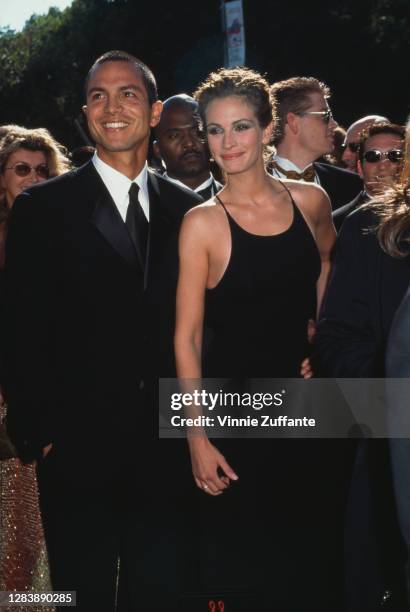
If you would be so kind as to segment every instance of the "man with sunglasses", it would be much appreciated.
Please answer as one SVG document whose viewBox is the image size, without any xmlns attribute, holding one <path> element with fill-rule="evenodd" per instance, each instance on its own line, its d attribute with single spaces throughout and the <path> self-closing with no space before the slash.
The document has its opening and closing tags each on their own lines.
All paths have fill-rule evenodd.
<svg viewBox="0 0 410 612">
<path fill-rule="evenodd" d="M 333 209 L 337 209 L 355 197 L 362 187 L 362 182 L 358 176 L 343 169 L 327 164 L 316 162 L 320 157 L 333 151 L 334 147 L 334 131 L 337 125 L 332 115 L 328 102 L 331 92 L 325 84 L 312 77 L 294 77 L 274 84 L 271 89 L 272 95 L 276 103 L 278 119 L 273 140 L 277 152 L 271 163 L 271 173 L 278 178 L 311 181 L 321 185 L 328 195 Z"/>
<path fill-rule="evenodd" d="M 358 172 L 357 166 L 358 158 L 358 151 L 360 142 L 361 134 L 367 130 L 372 125 L 376 123 L 382 123 L 389 122 L 388 118 L 378 115 L 369 115 L 359 119 L 349 126 L 347 130 L 345 141 L 343 145 L 344 152 L 343 153 L 342 159 L 347 169 L 353 172 Z"/>
<path fill-rule="evenodd" d="M 364 182 L 364 189 L 350 202 L 333 212 L 333 218 L 336 229 L 340 228 L 347 215 L 373 197 L 387 189 L 397 179 L 402 165 L 405 130 L 403 126 L 387 122 L 372 124 L 362 135 L 358 144 L 358 171 Z"/>
</svg>

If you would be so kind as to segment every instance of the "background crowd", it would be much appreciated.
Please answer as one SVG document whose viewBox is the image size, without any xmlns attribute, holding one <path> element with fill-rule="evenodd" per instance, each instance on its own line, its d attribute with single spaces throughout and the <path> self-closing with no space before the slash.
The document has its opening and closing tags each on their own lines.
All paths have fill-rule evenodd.
<svg viewBox="0 0 410 612">
<path fill-rule="evenodd" d="M 237 190 L 228 161 L 218 160 L 217 132 L 206 130 L 210 100 L 201 100 L 201 90 L 193 91 L 214 65 L 212 54 L 199 53 L 198 49 L 210 49 L 219 16 L 204 13 L 204 26 L 209 28 L 209 36 L 196 41 L 193 32 L 189 34 L 194 50 L 183 50 L 172 45 L 168 62 L 158 49 L 145 59 L 155 68 L 161 88 L 169 94 L 161 114 L 151 125 L 147 165 L 154 170 L 162 191 L 169 189 L 169 199 L 172 201 L 173 188 L 186 189 L 184 206 L 176 204 L 172 219 L 178 227 L 184 210 L 213 197 L 223 188 L 220 207 L 216 207 L 224 220 L 214 219 L 221 229 L 227 217 L 232 239 L 244 244 L 241 226 L 257 228 L 256 235 L 276 235 L 290 224 L 291 210 L 298 220 L 300 262 L 304 258 L 305 271 L 299 280 L 308 294 L 314 285 L 307 278 L 319 279 L 317 296 L 306 302 L 306 313 L 295 312 L 295 318 L 309 319 L 309 338 L 316 348 L 310 360 L 302 360 L 311 352 L 309 344 L 284 334 L 283 345 L 288 346 L 288 364 L 280 350 L 273 375 L 297 376 L 296 362 L 305 378 L 314 375 L 344 377 L 384 377 L 389 333 L 397 310 L 403 319 L 408 316 L 405 299 L 399 308 L 409 286 L 409 128 L 403 125 L 408 109 L 405 102 L 397 106 L 386 83 L 380 88 L 380 74 L 371 89 L 378 104 L 371 102 L 368 90 L 365 103 L 357 88 L 352 98 L 353 77 L 348 90 L 337 83 L 344 82 L 342 73 L 335 78 L 332 70 L 332 62 L 323 71 L 325 83 L 310 76 L 312 61 L 309 55 L 297 64 L 303 68 L 298 72 L 307 76 L 286 78 L 296 70 L 288 70 L 291 60 L 276 54 L 274 71 L 262 48 L 249 50 L 254 65 L 275 74 L 269 92 L 269 118 L 256 114 L 262 132 L 273 121 L 274 131 L 260 138 L 263 145 L 259 171 L 265 180 L 264 162 L 270 175 L 290 185 L 290 192 L 281 194 L 283 209 L 289 212 L 289 219 L 281 213 L 273 227 L 262 218 L 240 217 L 244 208 L 231 207 L 231 199 L 242 192 Z M 14 201 L 24 190 L 78 168 L 88 173 L 101 143 L 77 111 L 82 103 L 79 85 L 99 44 L 104 51 L 108 44 L 104 36 L 115 40 L 136 8 L 125 3 L 77 0 L 62 14 L 52 10 L 46 18 L 33 18 L 23 33 L 1 32 L 0 45 L 8 43 L 7 63 L 2 68 L 7 87 L 0 90 L 6 109 L 0 126 L 0 291 L 3 290 L 3 269 L 6 264 L 6 240 Z M 407 554 L 409 549 L 409 530 L 407 517 L 409 448 L 405 444 L 389 444 L 386 441 L 365 441 L 350 449 L 349 469 L 331 485 L 323 501 L 328 503 L 332 493 L 340 496 L 346 506 L 329 529 L 341 528 L 338 519 L 347 525 L 344 547 L 346 557 L 345 570 L 330 568 L 335 573 L 341 571 L 334 583 L 335 611 L 340 603 L 335 594 L 344 591 L 344 604 L 349 612 L 372 612 L 380 608 L 403 612 L 406 608 L 406 580 L 409 589 Z M 17 452 L 9 440 L 4 425 L 1 431 L 1 523 L 0 590 L 51 589 L 32 450 L 19 446 Z M 217 328 L 224 327 L 225 340 L 214 348 L 214 357 L 208 361 L 219 376 L 229 357 L 230 369 L 224 370 L 223 376 L 271 375 L 265 368 L 268 362 L 255 342 L 254 351 L 249 351 L 249 360 L 257 353 L 260 361 L 241 362 L 242 355 L 237 350 L 235 362 L 235 321 L 239 324 L 240 311 L 227 329 L 224 318 L 217 319 L 230 298 L 208 290 L 215 288 L 222 276 L 210 270 L 215 286 L 207 286 L 207 310 Z M 166 295 L 168 308 L 165 314 L 159 296 L 163 296 L 155 286 L 150 297 L 155 332 L 152 332 L 152 371 L 155 375 L 175 376 L 171 333 L 176 305 L 171 301 L 175 287 L 170 283 Z M 213 513 L 208 502 L 213 500 L 203 494 L 210 492 L 218 495 L 237 475 L 225 464 L 219 465 L 217 480 L 212 473 L 199 470 L 201 453 L 191 449 L 195 481 L 206 501 L 199 502 L 186 496 L 187 507 L 208 516 Z M 372 5 L 372 19 L 361 8 L 359 18 L 368 24 L 365 33 L 371 40 L 373 60 L 393 34 L 397 42 L 394 53 L 402 53 L 407 23 L 390 23 L 390 29 L 376 18 L 383 14 L 384 4 Z M 65 45 L 63 64 L 57 41 L 63 31 L 77 37 L 82 28 L 70 29 L 72 24 L 100 23 L 93 49 L 73 38 L 69 54 Z M 340 234 L 335 249 L 333 230 L 326 229 L 325 213 L 310 216 L 309 207 L 314 208 L 315 190 L 309 195 L 309 183 L 321 186 L 330 201 L 329 216 Z M 29 95 L 43 70 L 38 69 L 50 44 L 55 51 L 49 62 L 49 76 L 54 91 L 51 94 L 47 86 L 41 95 L 46 95 L 47 104 Z M 182 377 L 200 377 L 200 365 L 188 366 L 183 341 L 194 331 L 180 328 L 179 373 Z M 151 245 L 136 221 L 128 226 L 128 212 L 122 216 L 137 247 L 137 256 L 143 261 Z M 255 499 L 261 507 L 272 502 L 268 495 L 260 497 L 251 488 L 220 511 L 231 516 L 238 504 L 246 510 L 246 504 Z M 395 366 L 393 354 L 398 343 L 390 340 L 390 375 L 409 376 L 399 368 L 408 357 L 407 348 L 399 347 L 405 357 Z M 230 554 L 234 557 L 235 545 L 229 538 L 224 542 L 226 557 L 213 561 L 223 575 Z M 292 547 L 313 547 L 312 541 L 287 541 L 289 557 L 274 562 L 292 565 Z M 242 94 L 234 77 L 228 92 L 221 97 L 249 95 L 244 84 Z M 181 469 L 183 486 L 169 495 L 183 498 L 187 480 L 186 465 Z M 46 508 L 48 537 L 57 542 L 56 529 L 47 515 L 53 502 Z M 119 589 L 118 610 L 127 610 L 126 589 Z M 20 65 L 19 49 L 29 38 L 27 61 Z M 291 6 L 281 12 L 281 21 L 292 26 Z M 261 269 L 256 248 L 249 243 L 244 252 L 253 252 L 255 268 Z M 400 69 L 393 62 L 388 77 L 392 84 Z M 320 262 L 310 241 L 312 229 L 320 251 Z M 354 6 L 344 6 L 344 19 L 353 19 Z M 242 605 L 233 595 L 234 604 L 239 611 L 246 603 L 247 594 L 241 593 Z M 365 57 L 356 65 L 357 79 L 363 76 Z M 120 349 L 117 340 L 106 334 L 113 353 Z M 241 449 L 228 448 L 241 466 Z M 220 108 L 215 123 L 220 130 L 224 125 Z M 141 306 L 135 296 L 130 294 L 130 308 Z M 191 272 L 190 287 L 198 279 L 198 269 Z M 308 500 L 290 496 L 300 508 Z M 51 547 L 52 565 L 58 566 L 56 551 Z M 21 442 L 16 422 L 13 423 L 15 441 Z M 326 593 L 317 599 L 317 610 L 326 601 Z M 325 293 L 330 270 L 330 251 L 333 251 L 330 284 Z M 170 266 L 174 265 L 176 242 L 168 247 L 173 250 Z M 180 309 L 179 320 L 188 321 L 187 312 Z M 281 333 L 275 328 L 276 343 L 281 346 Z M 282 461 L 286 455 L 269 456 L 269 460 Z M 180 507 L 176 502 L 170 514 L 176 517 Z M 54 568 L 56 584 L 65 584 Z M 123 371 L 112 375 L 117 382 L 125 375 Z M 209 540 L 219 544 L 215 533 L 208 533 Z M 204 588 L 205 598 L 219 595 Z M 1 415 L 5 421 L 6 403 L 2 401 Z M 319 23 L 305 16 L 316 31 Z M 174 60 L 174 72 L 163 67 Z M 204 58 L 193 67 L 192 56 Z M 304 300 L 292 292 L 294 304 Z M 254 327 L 248 337 L 250 347 L 255 334 Z M 321 45 L 327 32 L 322 22 Z M 333 99 L 339 114 L 332 116 Z M 137 198 L 143 209 L 140 184 Z M 341 20 L 340 7 L 332 18 Z M 295 242 L 290 241 L 289 252 L 293 255 Z M 153 544 L 153 551 L 162 549 L 159 542 Z M 79 63 L 77 60 L 81 48 L 86 47 Z M 95 285 L 96 296 L 105 294 Z M 43 473 L 43 483 L 53 475 Z M 163 292 L 165 267 L 160 280 Z M 271 308 L 278 308 L 273 294 Z M 289 500 L 290 489 L 281 490 Z M 38 241 L 46 236 L 45 225 Z M 406 324 L 397 320 L 394 329 Z M 122 452 L 113 441 L 114 452 Z M 94 486 L 100 504 L 98 484 Z M 67 512 L 79 511 L 67 505 Z M 222 467 L 226 480 L 219 478 Z M 18 92 L 25 89 L 24 101 Z M 81 460 L 73 470 L 81 470 Z M 17 252 L 10 246 L 11 258 Z M 179 469 L 181 458 L 174 459 Z M 309 600 L 309 585 L 304 596 Z M 255 306 L 255 318 L 261 315 Z M 8 371 L 4 362 L 0 371 Z M 73 549 L 79 540 L 73 537 Z M 19 102 L 13 106 L 11 103 L 17 97 Z M 27 128 L 27 124 L 44 127 Z M 289 267 L 293 279 L 296 271 Z M 316 299 L 322 310 L 316 310 Z M 337 124 L 341 116 L 344 126 Z M 74 313 L 78 305 L 71 303 Z M 345 487 L 336 491 L 338 483 Z M 129 500 L 121 497 L 121 505 Z M 113 491 L 120 491 L 117 482 Z M 127 433 L 120 429 L 128 442 Z M 185 12 L 193 8 L 187 4 Z M 250 32 L 255 25 L 250 21 Z M 316 321 L 321 321 L 316 332 Z"/>
</svg>

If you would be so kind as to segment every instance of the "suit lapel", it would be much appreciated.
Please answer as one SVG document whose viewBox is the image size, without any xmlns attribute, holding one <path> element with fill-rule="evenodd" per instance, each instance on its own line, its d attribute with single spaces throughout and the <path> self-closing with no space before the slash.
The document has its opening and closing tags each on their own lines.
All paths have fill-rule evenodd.
<svg viewBox="0 0 410 612">
<path fill-rule="evenodd" d="M 148 185 L 150 213 L 149 234 L 147 248 L 147 255 L 144 278 L 144 288 L 146 288 L 150 277 L 154 268 L 159 255 L 162 252 L 163 242 L 168 234 L 170 228 L 174 225 L 174 221 L 168 213 L 161 196 L 159 183 L 154 173 L 148 171 Z"/>
<path fill-rule="evenodd" d="M 86 180 L 85 190 L 90 202 L 94 202 L 94 208 L 90 217 L 90 222 L 100 233 L 115 251 L 126 261 L 130 264 L 143 266 L 130 237 L 127 229 L 116 206 L 102 180 L 91 162 L 84 168 L 84 177 Z"/>
</svg>

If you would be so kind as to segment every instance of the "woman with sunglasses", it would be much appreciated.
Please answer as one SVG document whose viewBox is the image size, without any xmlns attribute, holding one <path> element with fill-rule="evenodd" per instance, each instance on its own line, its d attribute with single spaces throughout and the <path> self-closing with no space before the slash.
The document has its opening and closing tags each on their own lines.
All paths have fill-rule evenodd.
<svg viewBox="0 0 410 612">
<path fill-rule="evenodd" d="M 8 209 L 12 207 L 14 200 L 19 194 L 30 186 L 56 176 L 69 169 L 69 162 L 64 153 L 63 147 L 57 143 L 48 131 L 44 128 L 32 129 L 27 129 L 16 126 L 11 126 L 10 130 L 4 135 L 0 142 L 0 197 Z"/>
<path fill-rule="evenodd" d="M 381 178 L 385 171 L 383 164 L 393 166 L 394 172 L 388 179 L 391 188 L 380 191 L 380 181 L 373 177 L 378 195 L 347 217 L 338 238 L 333 271 L 316 336 L 316 343 L 323 374 L 338 378 L 380 378 L 385 376 L 386 347 L 394 316 L 409 286 L 410 274 L 410 202 L 409 196 L 410 134 L 408 123 L 404 171 L 398 175 L 394 186 L 394 175 L 402 169 L 403 143 L 399 136 L 393 146 L 372 146 L 371 138 L 367 139 L 361 155 L 363 167 L 378 165 L 377 176 Z M 347 533 L 347 561 L 348 609 L 369 612 L 379 609 L 389 593 L 391 601 L 383 604 L 395 610 L 407 610 L 404 600 L 402 543 L 399 530 L 393 492 L 389 448 L 385 440 L 366 439 L 358 444 L 349 507 Z M 403 515 L 403 525 L 408 524 L 408 506 Z M 377 125 L 370 128 L 374 139 Z"/>
<path fill-rule="evenodd" d="M 258 74 L 243 67 L 212 72 L 195 94 L 213 158 L 226 175 L 226 185 L 214 199 L 187 213 L 180 233 L 180 271 L 177 295 L 177 317 L 175 343 L 178 374 L 184 389 L 203 376 L 229 379 L 227 390 L 234 393 L 248 388 L 251 378 L 299 377 L 301 363 L 309 350 L 308 323 L 319 307 L 330 266 L 330 252 L 335 239 L 329 200 L 324 191 L 316 185 L 290 180 L 279 181 L 267 173 L 264 159 L 276 118 L 274 105 L 267 82 Z M 305 609 L 338 610 L 337 588 L 330 587 L 337 572 L 334 561 L 338 556 L 334 543 L 338 536 L 328 526 L 335 518 L 322 522 L 324 500 L 334 504 L 323 484 L 324 465 L 329 462 L 328 447 L 315 440 L 229 439 L 210 440 L 203 430 L 188 438 L 194 480 L 201 493 L 198 497 L 198 520 L 201 524 L 200 565 L 203 571 L 202 578 L 206 586 L 243 594 L 238 609 L 291 611 Z M 203 342 L 204 323 L 207 331 Z"/>
<path fill-rule="evenodd" d="M 4 426 L 0 428 L 0 506 L 2 516 L 0 558 L 0 590 L 25 590 L 46 591 L 50 589 L 47 560 L 39 508 L 35 468 L 34 464 L 24 464 L 13 456 L 14 452 L 7 438 Z M 16 125 L 0 126 L 0 282 L 5 256 L 5 243 L 8 217 L 16 197 L 24 190 L 37 183 L 58 175 L 69 169 L 69 160 L 65 157 L 63 147 L 57 143 L 46 129 L 28 129 Z M 0 412 L 0 426 L 4 419 L 6 409 L 1 399 Z"/>
</svg>

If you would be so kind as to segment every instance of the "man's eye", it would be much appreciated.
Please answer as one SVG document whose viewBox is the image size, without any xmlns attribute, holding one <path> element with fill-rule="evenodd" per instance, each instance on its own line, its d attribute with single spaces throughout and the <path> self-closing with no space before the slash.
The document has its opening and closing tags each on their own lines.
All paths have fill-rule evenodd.
<svg viewBox="0 0 410 612">
<path fill-rule="evenodd" d="M 96 93 L 92 94 L 91 99 L 92 101 L 96 101 L 101 100 L 104 98 L 104 94 L 101 92 L 94 92 Z"/>
<path fill-rule="evenodd" d="M 136 96 L 135 92 L 131 90 L 127 90 L 122 92 L 122 96 L 126 98 L 135 98 Z"/>
<path fill-rule="evenodd" d="M 168 135 L 168 139 L 172 141 L 178 140 L 180 136 L 180 133 L 178 132 L 169 132 Z"/>
<path fill-rule="evenodd" d="M 207 134 L 210 135 L 215 135 L 220 134 L 223 132 L 222 128 L 215 126 L 211 126 L 207 128 Z"/>
<path fill-rule="evenodd" d="M 251 128 L 251 124 L 247 123 L 239 123 L 235 125 L 235 131 L 239 132 L 244 131 Z"/>
</svg>

